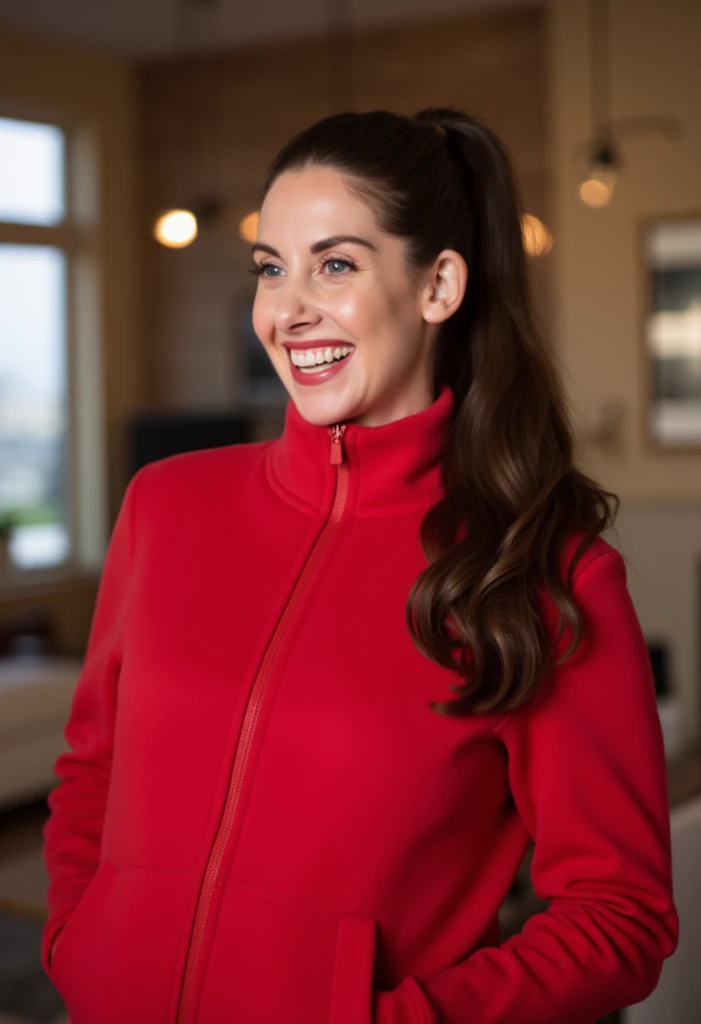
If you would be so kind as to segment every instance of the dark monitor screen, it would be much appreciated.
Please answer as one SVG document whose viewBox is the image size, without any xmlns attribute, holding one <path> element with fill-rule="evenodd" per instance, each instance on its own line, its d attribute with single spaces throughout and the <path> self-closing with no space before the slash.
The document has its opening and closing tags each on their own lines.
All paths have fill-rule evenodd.
<svg viewBox="0 0 701 1024">
<path fill-rule="evenodd" d="M 128 422 L 127 433 L 129 468 L 132 476 L 146 464 L 174 455 L 186 452 L 247 442 L 253 439 L 250 419 L 247 415 L 231 413 L 198 412 L 150 411 L 133 415 Z"/>
</svg>

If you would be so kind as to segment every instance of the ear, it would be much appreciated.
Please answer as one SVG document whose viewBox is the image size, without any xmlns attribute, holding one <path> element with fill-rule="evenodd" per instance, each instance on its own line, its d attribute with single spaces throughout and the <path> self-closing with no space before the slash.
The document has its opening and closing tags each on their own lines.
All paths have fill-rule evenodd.
<svg viewBox="0 0 701 1024">
<path fill-rule="evenodd" d="M 464 297 L 468 278 L 468 268 L 464 259 L 457 251 L 445 249 L 439 254 L 425 277 L 421 301 L 422 314 L 425 321 L 432 323 L 439 323 L 449 318 L 460 306 Z"/>
</svg>

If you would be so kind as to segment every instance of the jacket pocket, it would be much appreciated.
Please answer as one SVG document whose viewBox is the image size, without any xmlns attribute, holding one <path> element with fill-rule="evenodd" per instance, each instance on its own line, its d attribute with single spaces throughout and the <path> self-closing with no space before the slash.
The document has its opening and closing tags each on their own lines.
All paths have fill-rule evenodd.
<svg viewBox="0 0 701 1024">
<path fill-rule="evenodd" d="M 230 881 L 225 886 L 213 936 L 199 954 L 207 958 L 197 1020 L 199 1024 L 219 1024 L 226 1019 L 263 1024 L 371 1024 L 376 925 L 373 917 L 342 915 L 333 909 L 282 894 Z"/>
<path fill-rule="evenodd" d="M 77 928 L 79 937 L 87 919 L 88 931 L 91 923 L 98 917 L 100 904 L 104 903 L 105 896 L 114 882 L 117 870 L 110 862 L 102 860 L 84 891 L 79 901 L 54 939 L 57 943 L 50 958 L 51 976 L 54 983 L 60 992 L 62 966 L 67 956 L 68 962 L 76 956 L 71 944 L 73 933 Z M 96 914 L 95 905 L 99 908 Z"/>
<path fill-rule="evenodd" d="M 169 1024 L 177 997 L 179 957 L 187 936 L 187 928 L 197 892 L 196 881 L 179 873 L 152 867 L 122 865 L 118 868 L 104 859 L 60 933 L 51 965 L 51 979 L 64 1002 L 71 1024 Z"/>
</svg>

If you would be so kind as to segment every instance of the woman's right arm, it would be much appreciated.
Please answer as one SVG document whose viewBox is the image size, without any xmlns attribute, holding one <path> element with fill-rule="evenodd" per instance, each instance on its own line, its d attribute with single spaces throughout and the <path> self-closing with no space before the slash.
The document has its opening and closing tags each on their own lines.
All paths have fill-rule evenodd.
<svg viewBox="0 0 701 1024">
<path fill-rule="evenodd" d="M 53 940 L 51 947 L 50 956 L 50 962 L 53 963 L 53 958 L 55 949 L 57 945 L 60 934 L 60 929 L 59 932 Z"/>
<path fill-rule="evenodd" d="M 47 898 L 49 914 L 42 933 L 41 954 L 44 970 L 49 972 L 56 939 L 99 866 L 102 831 L 111 769 L 117 688 L 122 656 L 122 628 L 133 559 L 134 533 L 133 526 L 135 494 L 144 467 L 131 480 L 126 490 L 108 548 L 101 576 L 85 659 L 76 687 L 64 735 L 70 750 L 58 755 L 53 772 L 61 780 L 46 799 L 51 813 L 43 829 L 44 844 L 43 851 L 49 882 Z"/>
</svg>

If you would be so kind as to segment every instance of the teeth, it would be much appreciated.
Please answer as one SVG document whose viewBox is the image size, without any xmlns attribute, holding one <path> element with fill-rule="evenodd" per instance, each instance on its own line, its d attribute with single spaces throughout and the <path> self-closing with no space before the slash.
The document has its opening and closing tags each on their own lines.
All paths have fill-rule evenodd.
<svg viewBox="0 0 701 1024">
<path fill-rule="evenodd" d="M 299 367 L 310 367 L 324 363 L 329 363 L 342 358 L 352 351 L 352 347 L 343 346 L 334 348 L 328 347 L 324 349 L 303 351 L 295 350 L 290 350 L 290 357 L 293 364 Z"/>
</svg>

